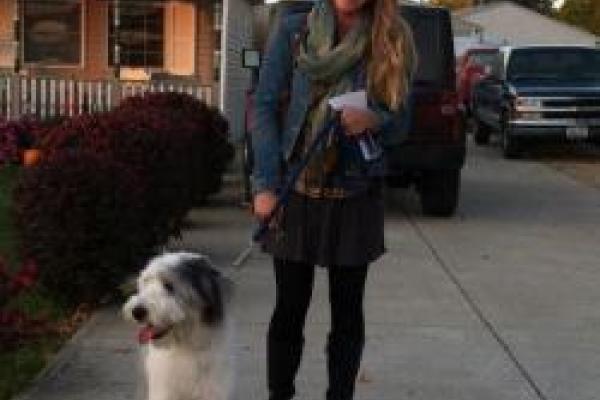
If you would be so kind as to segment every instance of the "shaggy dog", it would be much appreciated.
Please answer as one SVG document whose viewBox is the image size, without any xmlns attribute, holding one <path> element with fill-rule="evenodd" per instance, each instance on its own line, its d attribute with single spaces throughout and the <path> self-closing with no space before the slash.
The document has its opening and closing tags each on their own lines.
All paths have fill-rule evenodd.
<svg viewBox="0 0 600 400">
<path fill-rule="evenodd" d="M 125 317 L 140 324 L 139 341 L 147 345 L 144 357 L 147 396 L 148 400 L 229 400 L 232 387 L 232 370 L 230 354 L 232 329 L 226 306 L 230 284 L 210 263 L 206 257 L 188 252 L 165 253 L 152 259 L 141 273 L 137 282 L 138 292 L 129 299 L 123 308 Z"/>
</svg>

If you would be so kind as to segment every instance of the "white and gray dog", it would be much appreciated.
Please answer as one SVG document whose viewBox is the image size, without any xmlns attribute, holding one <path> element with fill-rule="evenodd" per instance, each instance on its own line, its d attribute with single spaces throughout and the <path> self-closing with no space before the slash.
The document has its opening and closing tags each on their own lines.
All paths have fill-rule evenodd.
<svg viewBox="0 0 600 400">
<path fill-rule="evenodd" d="M 186 252 L 174 252 L 161 255 L 151 259 L 137 280 L 138 292 L 129 299 L 123 308 L 125 317 L 136 322 L 141 326 L 138 336 L 140 342 L 148 345 L 144 352 L 147 398 L 151 400 L 229 400 L 232 389 L 233 373 L 231 358 L 232 325 L 227 306 L 231 283 L 213 267 L 207 258 L 198 254 Z"/>
</svg>

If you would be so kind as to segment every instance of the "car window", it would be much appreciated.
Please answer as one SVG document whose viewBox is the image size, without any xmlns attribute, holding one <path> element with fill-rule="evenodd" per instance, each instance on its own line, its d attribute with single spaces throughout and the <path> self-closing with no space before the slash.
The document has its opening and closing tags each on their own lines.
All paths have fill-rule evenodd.
<svg viewBox="0 0 600 400">
<path fill-rule="evenodd" d="M 495 61 L 497 56 L 497 52 L 480 52 L 478 53 L 472 53 L 470 57 L 469 56 L 469 61 L 470 63 L 482 66 L 491 66 Z"/>
<path fill-rule="evenodd" d="M 444 84 L 448 76 L 447 72 L 452 66 L 454 59 L 451 40 L 449 40 L 445 34 L 445 21 L 443 14 L 412 9 L 409 7 L 403 11 L 403 15 L 412 29 L 419 60 L 418 67 L 415 77 L 416 82 L 431 84 Z M 451 54 L 450 58 L 447 54 Z"/>
<path fill-rule="evenodd" d="M 507 71 L 507 73 L 510 79 L 587 79 L 600 79 L 600 50 L 577 48 L 568 48 L 541 48 L 517 49 L 512 51 Z"/>
</svg>

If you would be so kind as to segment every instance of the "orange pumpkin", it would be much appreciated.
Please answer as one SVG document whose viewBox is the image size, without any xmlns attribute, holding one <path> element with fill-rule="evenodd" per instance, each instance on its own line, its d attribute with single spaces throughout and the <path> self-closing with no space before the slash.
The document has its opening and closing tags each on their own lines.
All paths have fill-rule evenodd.
<svg viewBox="0 0 600 400">
<path fill-rule="evenodd" d="M 28 149 L 23 151 L 23 165 L 26 166 L 32 166 L 36 164 L 40 161 L 41 157 L 41 151 L 38 149 Z"/>
</svg>

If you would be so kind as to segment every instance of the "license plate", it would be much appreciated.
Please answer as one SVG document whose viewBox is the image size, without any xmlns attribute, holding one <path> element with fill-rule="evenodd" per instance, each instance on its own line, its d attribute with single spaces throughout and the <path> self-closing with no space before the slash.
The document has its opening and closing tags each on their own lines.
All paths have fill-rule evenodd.
<svg viewBox="0 0 600 400">
<path fill-rule="evenodd" d="M 579 126 L 577 127 L 568 127 L 566 131 L 566 137 L 569 139 L 587 139 L 589 136 L 589 128 L 585 126 Z"/>
</svg>

